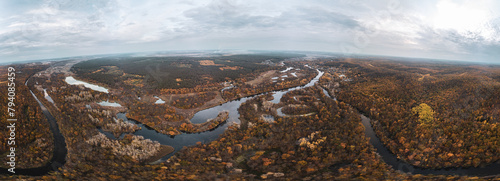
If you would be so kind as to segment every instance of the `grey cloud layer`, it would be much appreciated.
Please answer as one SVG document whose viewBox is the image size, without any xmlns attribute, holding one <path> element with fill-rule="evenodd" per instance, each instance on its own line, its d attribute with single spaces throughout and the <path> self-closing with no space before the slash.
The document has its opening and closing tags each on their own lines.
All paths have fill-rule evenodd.
<svg viewBox="0 0 500 181">
<path fill-rule="evenodd" d="M 429 0 L 421 3 L 391 0 L 373 2 L 360 0 L 354 1 L 341 0 L 335 1 L 266 1 L 226 1 L 222 0 L 206 1 L 179 1 L 175 2 L 155 1 L 82 1 L 47 0 L 34 3 L 30 1 L 4 2 L 0 3 L 5 10 L 1 12 L 0 25 L 0 61 L 5 62 L 20 60 L 92 54 L 180 49 L 240 49 L 313 50 L 346 53 L 359 53 L 434 58 L 487 61 L 498 61 L 500 46 L 500 17 L 492 18 L 483 29 L 467 32 L 450 29 L 438 29 L 425 20 L 434 15 L 425 10 L 434 11 L 437 3 L 444 0 Z"/>
</svg>

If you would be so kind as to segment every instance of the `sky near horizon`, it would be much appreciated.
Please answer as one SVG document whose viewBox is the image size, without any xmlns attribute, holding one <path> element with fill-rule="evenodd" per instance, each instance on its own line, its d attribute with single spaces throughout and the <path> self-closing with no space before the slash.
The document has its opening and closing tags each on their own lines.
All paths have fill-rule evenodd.
<svg viewBox="0 0 500 181">
<path fill-rule="evenodd" d="M 76 1 L 58 0 L 6 0 L 0 2 L 0 63 L 74 56 L 102 54 L 152 51 L 225 49 L 322 51 L 347 54 L 366 54 L 500 63 L 500 1 L 490 0 L 380 0 L 376 1 L 352 0 L 313 0 L 309 1 L 289 0 L 257 0 L 251 1 L 233 0 L 209 0 L 205 1 L 185 0 L 150 0 L 146 1 L 120 0 L 99 1 L 95 0 Z"/>
</svg>

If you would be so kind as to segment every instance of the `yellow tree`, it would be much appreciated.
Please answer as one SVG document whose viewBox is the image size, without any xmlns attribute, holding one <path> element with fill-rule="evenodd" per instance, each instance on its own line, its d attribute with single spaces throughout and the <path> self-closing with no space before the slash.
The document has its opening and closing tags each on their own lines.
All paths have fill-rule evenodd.
<svg viewBox="0 0 500 181">
<path fill-rule="evenodd" d="M 434 119 L 434 112 L 431 107 L 424 103 L 421 103 L 420 105 L 413 108 L 412 109 L 412 114 L 417 115 L 418 115 L 420 123 L 423 124 L 432 124 L 432 122 Z"/>
</svg>

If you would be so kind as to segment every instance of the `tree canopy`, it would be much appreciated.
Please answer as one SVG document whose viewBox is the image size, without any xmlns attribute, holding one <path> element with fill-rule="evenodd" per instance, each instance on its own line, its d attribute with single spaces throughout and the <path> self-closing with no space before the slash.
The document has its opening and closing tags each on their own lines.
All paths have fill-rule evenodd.
<svg viewBox="0 0 500 181">
<path fill-rule="evenodd" d="M 435 113 L 430 106 L 425 103 L 421 103 L 420 105 L 413 108 L 412 107 L 412 112 L 414 115 L 418 115 L 420 123 L 423 124 L 432 124 L 432 122 L 434 119 L 434 113 Z"/>
</svg>

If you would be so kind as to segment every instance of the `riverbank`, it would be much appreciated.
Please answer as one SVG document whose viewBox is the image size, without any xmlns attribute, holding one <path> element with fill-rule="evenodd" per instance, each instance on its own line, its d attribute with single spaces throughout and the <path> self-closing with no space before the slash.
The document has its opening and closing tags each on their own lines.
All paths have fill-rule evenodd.
<svg viewBox="0 0 500 181">
<path fill-rule="evenodd" d="M 225 122 L 229 117 L 229 112 L 227 111 L 220 111 L 216 118 L 212 119 L 208 119 L 205 123 L 195 124 L 188 124 L 184 123 L 180 126 L 179 130 L 180 130 L 187 133 L 198 133 L 208 131 L 213 129 L 217 127 L 221 124 Z"/>
</svg>

